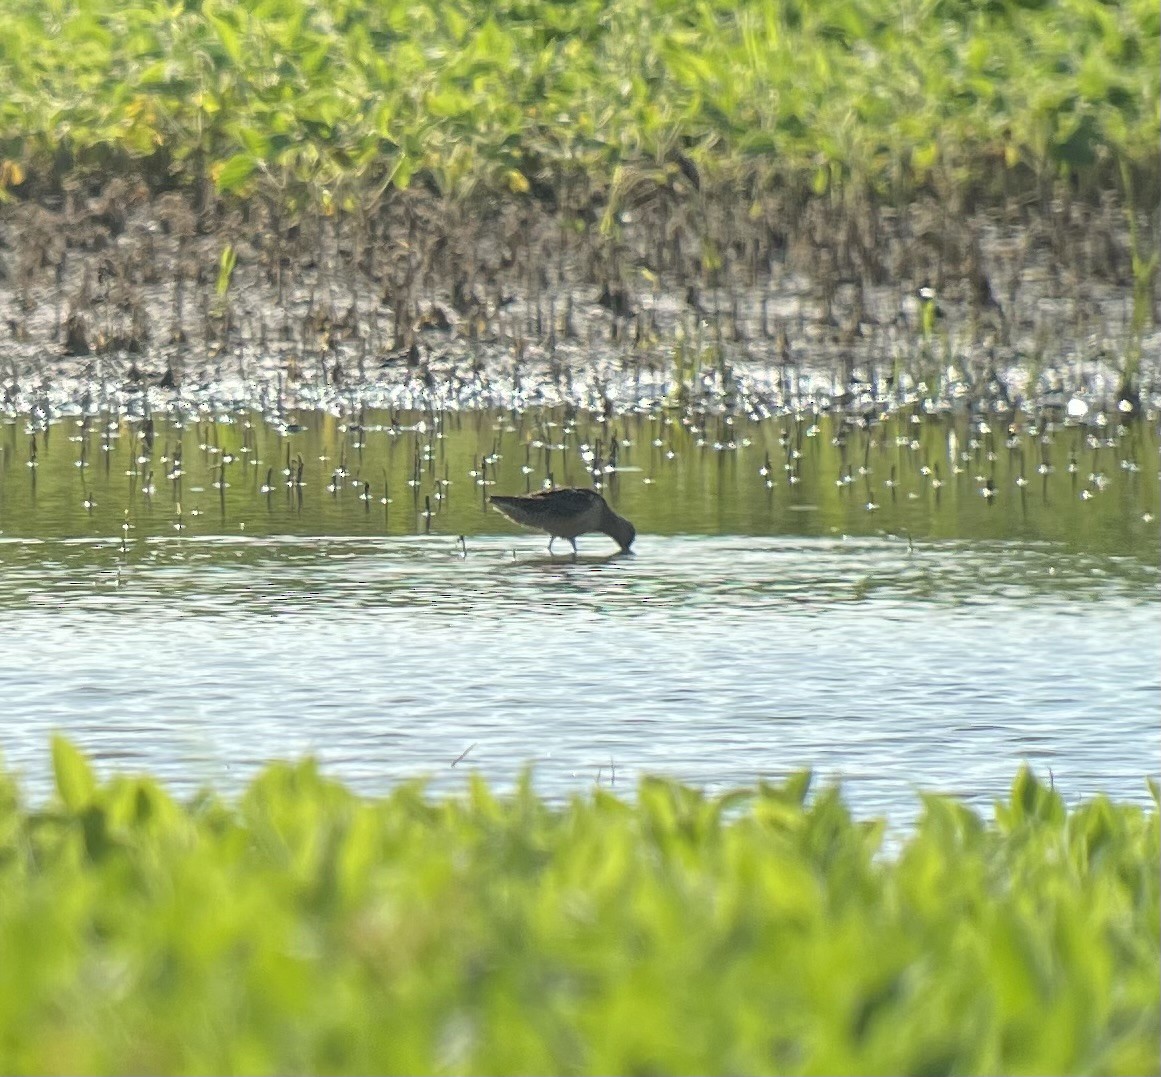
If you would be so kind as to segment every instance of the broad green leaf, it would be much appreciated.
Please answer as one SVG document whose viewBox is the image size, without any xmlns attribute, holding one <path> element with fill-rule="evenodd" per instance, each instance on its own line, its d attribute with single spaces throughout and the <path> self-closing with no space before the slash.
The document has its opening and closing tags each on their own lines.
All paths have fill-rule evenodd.
<svg viewBox="0 0 1161 1077">
<path fill-rule="evenodd" d="M 240 64 L 242 60 L 242 45 L 240 36 L 236 27 L 226 18 L 207 12 L 207 18 L 223 48 L 231 61 L 236 64 Z"/>
<path fill-rule="evenodd" d="M 213 171 L 218 189 L 225 193 L 231 193 L 242 189 L 256 168 L 257 160 L 251 153 L 236 154 L 224 162 Z"/>
<path fill-rule="evenodd" d="M 71 812 L 78 813 L 90 804 L 96 789 L 95 777 L 86 758 L 73 744 L 60 735 L 54 735 L 52 739 L 52 759 L 57 793 L 63 803 Z"/>
</svg>

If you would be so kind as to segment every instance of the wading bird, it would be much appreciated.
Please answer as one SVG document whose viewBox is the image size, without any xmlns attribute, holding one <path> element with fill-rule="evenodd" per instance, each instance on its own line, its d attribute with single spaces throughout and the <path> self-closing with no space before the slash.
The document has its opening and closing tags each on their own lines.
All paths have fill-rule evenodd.
<svg viewBox="0 0 1161 1077">
<path fill-rule="evenodd" d="M 544 490 L 527 496 L 493 496 L 488 500 L 496 510 L 519 524 L 544 531 L 550 535 L 549 553 L 556 538 L 569 539 L 575 556 L 577 550 L 576 537 L 582 534 L 597 532 L 606 534 L 619 544 L 623 552 L 628 551 L 636 535 L 633 525 L 613 511 L 601 495 L 590 489 L 565 488 Z"/>
</svg>

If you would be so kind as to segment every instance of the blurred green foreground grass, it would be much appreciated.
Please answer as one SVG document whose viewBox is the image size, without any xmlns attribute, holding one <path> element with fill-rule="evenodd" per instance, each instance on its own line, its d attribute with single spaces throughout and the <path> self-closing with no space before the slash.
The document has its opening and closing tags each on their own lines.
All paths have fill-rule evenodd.
<svg viewBox="0 0 1161 1077">
<path fill-rule="evenodd" d="M 464 797 L 435 800 L 415 783 L 377 800 L 358 797 L 306 764 L 272 766 L 232 805 L 208 795 L 179 805 L 152 780 L 119 778 L 99 785 L 81 754 L 62 739 L 53 743 L 58 795 L 46 808 L 23 807 L 14 780 L 0 776 L 0 1070 L 7 1072 L 442 1072 L 681 1073 L 689 1072 L 1156 1073 L 1161 1033 L 1158 813 L 1097 798 L 1073 809 L 1024 770 L 989 823 L 950 798 L 924 797 L 920 822 L 895 851 L 881 851 L 882 823 L 853 822 L 834 788 L 807 797 L 808 775 L 715 799 L 666 781 L 645 780 L 630 803 L 599 790 L 559 807 L 544 802 L 527 785 L 504 797 L 475 781 Z"/>
</svg>

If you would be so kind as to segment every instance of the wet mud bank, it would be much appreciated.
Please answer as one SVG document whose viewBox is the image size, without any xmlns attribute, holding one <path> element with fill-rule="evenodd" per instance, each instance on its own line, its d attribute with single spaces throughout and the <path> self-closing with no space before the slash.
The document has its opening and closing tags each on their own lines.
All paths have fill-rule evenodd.
<svg viewBox="0 0 1161 1077">
<path fill-rule="evenodd" d="M 119 178 L 105 185 L 0 207 L 0 405 L 21 412 L 39 400 L 145 389 L 233 400 L 276 394 L 290 405 L 312 406 L 356 396 L 365 404 L 400 407 L 514 407 L 566 404 L 608 411 L 694 394 L 726 403 L 745 398 L 771 410 L 823 399 L 826 404 L 905 397 L 1010 408 L 1025 400 L 1063 407 L 1078 394 L 1095 405 L 1136 410 L 1157 392 L 1160 350 L 1156 294 L 1142 334 L 1134 329 L 1133 267 L 1124 211 L 1111 198 L 1096 205 L 1062 197 L 958 214 L 931 197 L 897 210 L 856 200 L 701 190 L 693 182 L 631 193 L 616 205 L 556 193 L 452 202 L 420 188 L 391 194 L 361 211 L 296 216 L 261 202 L 199 204 L 186 192 L 155 193 Z"/>
</svg>

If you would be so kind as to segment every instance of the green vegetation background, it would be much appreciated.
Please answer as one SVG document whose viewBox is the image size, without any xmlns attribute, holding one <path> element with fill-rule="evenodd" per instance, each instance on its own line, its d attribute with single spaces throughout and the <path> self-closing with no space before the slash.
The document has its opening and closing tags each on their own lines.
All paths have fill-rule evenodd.
<svg viewBox="0 0 1161 1077">
<path fill-rule="evenodd" d="M 480 190 L 556 198 L 574 180 L 615 195 L 645 173 L 663 181 L 681 171 L 697 183 L 791 184 L 814 192 L 853 190 L 898 202 L 920 188 L 966 200 L 1046 187 L 1065 176 L 1082 194 L 1119 187 L 1128 204 L 1152 205 L 1157 196 L 1161 16 L 1154 0 L 822 0 L 818 2 L 743 0 L 500 0 L 490 3 L 407 0 L 7 0 L 0 26 L 0 193 L 44 191 L 70 176 L 129 172 L 157 187 L 203 185 L 298 206 L 349 204 L 417 181 L 449 197 Z"/>
<path fill-rule="evenodd" d="M 270 767 L 233 806 L 207 796 L 180 807 L 151 780 L 119 778 L 101 786 L 74 747 L 54 743 L 58 797 L 43 810 L 24 807 L 10 778 L 0 779 L 0 1068 L 7 1072 L 433 1072 L 1156 1073 L 1161 1035 L 1161 860 L 1157 812 L 1097 799 L 1067 810 L 1059 794 L 1022 771 L 990 824 L 954 800 L 924 796 L 921 821 L 896 851 L 882 852 L 883 824 L 852 822 L 835 788 L 807 797 L 809 775 L 721 798 L 647 779 L 629 803 L 601 789 L 553 807 L 524 786 L 501 798 L 473 779 L 462 797 L 436 801 L 411 784 L 380 800 L 359 798 L 305 764 Z"/>
</svg>

